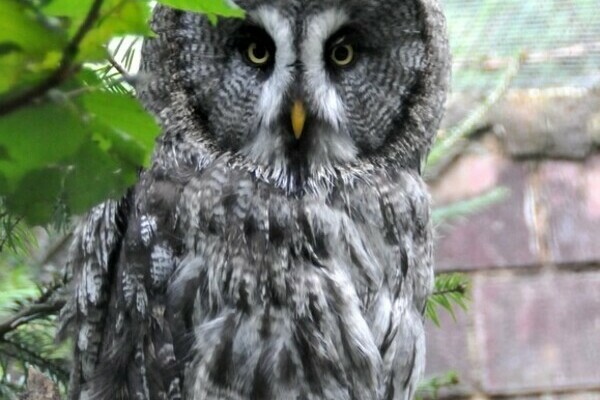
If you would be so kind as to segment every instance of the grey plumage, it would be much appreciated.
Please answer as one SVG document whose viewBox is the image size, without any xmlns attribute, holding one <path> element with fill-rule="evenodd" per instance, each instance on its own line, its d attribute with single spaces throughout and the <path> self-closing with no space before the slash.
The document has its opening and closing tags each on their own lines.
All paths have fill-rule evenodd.
<svg viewBox="0 0 600 400">
<path fill-rule="evenodd" d="M 257 1 L 238 1 L 248 13 L 248 20 L 224 20 L 214 27 L 202 16 L 157 6 L 153 25 L 158 37 L 145 42 L 138 94 L 144 105 L 158 117 L 163 128 L 150 169 L 141 172 L 140 181 L 122 201 L 110 201 L 94 209 L 78 230 L 70 255 L 75 293 L 61 314 L 65 330 L 75 335 L 75 356 L 70 391 L 71 398 L 118 399 L 411 399 L 424 366 L 423 309 L 432 285 L 432 241 L 429 200 L 420 172 L 441 116 L 447 85 L 449 64 L 443 17 L 435 0 Z M 263 69 L 244 61 L 244 46 L 258 37 L 268 42 L 273 62 Z M 338 40 L 352 45 L 357 57 L 349 68 L 332 68 L 327 59 Z M 298 97 L 306 104 L 308 117 L 300 140 L 291 133 L 288 110 Z"/>
</svg>

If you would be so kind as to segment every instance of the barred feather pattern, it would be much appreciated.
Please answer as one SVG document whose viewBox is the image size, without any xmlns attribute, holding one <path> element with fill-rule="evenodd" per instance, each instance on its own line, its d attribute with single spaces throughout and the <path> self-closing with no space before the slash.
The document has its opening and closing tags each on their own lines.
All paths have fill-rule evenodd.
<svg viewBox="0 0 600 400">
<path fill-rule="evenodd" d="M 421 178 L 415 172 L 403 171 L 377 176 L 292 199 L 283 191 L 271 187 L 246 171 L 229 167 L 230 160 L 222 156 L 201 171 L 162 177 L 157 168 L 144 174 L 129 207 L 127 229 L 119 230 L 116 222 L 117 204 L 111 202 L 93 211 L 74 244 L 74 253 L 85 258 L 76 286 L 79 338 L 76 344 L 78 368 L 73 398 L 198 399 L 411 399 L 424 364 L 423 308 L 432 283 L 431 231 L 428 200 Z M 118 258 L 111 257 L 109 248 L 122 241 Z"/>
</svg>

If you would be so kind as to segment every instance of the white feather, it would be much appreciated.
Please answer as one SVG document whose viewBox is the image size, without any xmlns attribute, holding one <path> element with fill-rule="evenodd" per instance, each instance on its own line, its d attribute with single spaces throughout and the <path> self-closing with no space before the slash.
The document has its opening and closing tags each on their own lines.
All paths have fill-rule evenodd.
<svg viewBox="0 0 600 400">
<path fill-rule="evenodd" d="M 273 73 L 264 86 L 262 90 L 262 94 L 260 98 L 259 111 L 263 120 L 263 124 L 269 126 L 275 121 L 281 108 L 281 104 L 288 88 L 292 82 L 293 74 L 292 66 L 296 59 L 292 28 L 290 22 L 286 19 L 275 9 L 271 7 L 262 7 L 258 9 L 253 17 L 267 32 L 274 41 L 276 48 L 276 56 Z"/>
<path fill-rule="evenodd" d="M 306 39 L 301 46 L 301 59 L 305 67 L 306 87 L 311 88 L 311 103 L 318 112 L 319 117 L 331 124 L 334 129 L 339 130 L 344 121 L 344 108 L 343 103 L 327 75 L 324 54 L 325 42 L 350 19 L 343 10 L 331 9 L 319 14 L 311 19 L 308 24 Z"/>
</svg>

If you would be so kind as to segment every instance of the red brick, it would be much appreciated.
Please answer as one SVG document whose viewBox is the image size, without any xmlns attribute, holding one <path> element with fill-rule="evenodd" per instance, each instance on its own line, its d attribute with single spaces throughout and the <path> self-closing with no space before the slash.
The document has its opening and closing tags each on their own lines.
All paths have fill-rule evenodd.
<svg viewBox="0 0 600 400">
<path fill-rule="evenodd" d="M 454 168 L 456 172 L 450 172 L 438 186 L 433 188 L 434 198 L 438 204 L 480 194 L 494 187 L 503 186 L 509 190 L 508 197 L 474 214 L 441 226 L 437 231 L 436 258 L 436 267 L 440 270 L 468 270 L 492 268 L 528 266 L 538 264 L 540 259 L 533 224 L 529 179 L 528 165 L 524 163 L 517 163 L 488 154 L 482 154 L 475 157 L 469 157 L 462 161 Z M 478 191 L 469 191 L 469 187 L 478 188 Z"/>
<path fill-rule="evenodd" d="M 547 274 L 534 276 L 477 277 L 474 282 L 474 306 L 477 349 L 481 357 L 483 388 L 487 393 L 500 394 L 537 391 L 548 392 L 560 390 L 600 388 L 600 271 L 592 272 Z"/>
<path fill-rule="evenodd" d="M 547 210 L 549 224 L 548 241 L 551 261 L 559 265 L 570 264 L 586 264 L 600 261 L 600 156 L 596 156 L 584 164 L 564 161 L 552 161 L 544 162 L 540 168 L 541 185 L 541 198 Z"/>
<path fill-rule="evenodd" d="M 475 154 L 468 154 L 461 157 L 449 170 L 444 173 L 443 178 L 432 187 L 432 194 L 436 204 L 446 204 L 483 194 L 487 191 L 497 186 L 504 163 L 502 156 L 494 154 L 490 152 Z"/>
</svg>

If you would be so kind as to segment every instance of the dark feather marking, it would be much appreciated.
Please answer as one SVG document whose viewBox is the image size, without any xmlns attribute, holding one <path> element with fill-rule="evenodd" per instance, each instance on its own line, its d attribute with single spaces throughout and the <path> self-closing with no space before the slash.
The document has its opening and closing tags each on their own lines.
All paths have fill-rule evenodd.
<svg viewBox="0 0 600 400">
<path fill-rule="evenodd" d="M 307 383 L 314 394 L 321 396 L 323 395 L 320 371 L 316 364 L 316 356 L 313 351 L 311 346 L 310 329 L 308 322 L 300 320 L 296 322 L 297 326 L 294 332 L 294 339 L 300 358 Z"/>
<path fill-rule="evenodd" d="M 270 358 L 270 349 L 267 347 L 263 347 L 258 362 L 254 371 L 254 375 L 252 385 L 252 390 L 250 394 L 250 400 L 262 400 L 274 398 L 271 381 L 272 370 L 272 366 L 268 365 Z"/>
<path fill-rule="evenodd" d="M 223 388 L 227 388 L 230 384 L 234 373 L 233 350 L 233 342 L 236 331 L 236 317 L 233 313 L 229 315 L 224 323 L 221 335 L 221 340 L 214 351 L 209 370 L 210 377 L 215 384 Z"/>
<path fill-rule="evenodd" d="M 409 364 L 408 371 L 409 372 L 403 384 L 403 387 L 406 388 L 408 387 L 411 381 L 414 370 L 416 358 L 416 354 L 417 350 L 416 347 L 416 343 L 413 343 L 413 347 L 411 357 Z"/>
<path fill-rule="evenodd" d="M 398 328 L 394 325 L 393 320 L 393 318 L 390 318 L 390 321 L 382 343 L 379 348 L 381 356 L 384 357 L 391 344 L 392 344 L 398 332 Z"/>
<path fill-rule="evenodd" d="M 400 250 L 401 252 L 401 257 L 400 262 L 403 278 L 406 278 L 408 270 L 409 264 L 407 252 L 405 246 L 401 246 Z"/>
<path fill-rule="evenodd" d="M 283 382 L 281 383 L 287 384 L 291 383 L 297 375 L 297 368 L 295 364 L 292 359 L 290 351 L 288 347 L 284 346 L 280 351 L 277 363 L 277 369 L 279 372 Z"/>
</svg>

